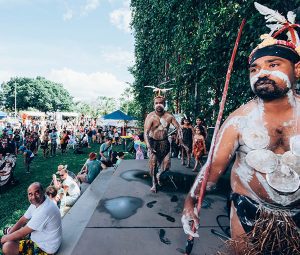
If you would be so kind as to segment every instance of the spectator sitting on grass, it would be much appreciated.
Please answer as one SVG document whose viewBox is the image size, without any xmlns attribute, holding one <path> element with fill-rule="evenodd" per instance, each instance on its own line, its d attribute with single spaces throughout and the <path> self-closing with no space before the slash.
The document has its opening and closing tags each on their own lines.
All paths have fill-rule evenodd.
<svg viewBox="0 0 300 255">
<path fill-rule="evenodd" d="M 57 196 L 57 189 L 53 186 L 48 186 L 46 189 L 46 194 L 51 201 L 55 204 L 57 205 L 58 200 L 59 200 Z"/>
<path fill-rule="evenodd" d="M 58 172 L 62 183 L 58 181 L 55 174 L 52 175 L 53 179 L 54 187 L 59 190 L 58 192 L 58 196 L 61 202 L 61 206 L 71 206 L 75 204 L 80 195 L 80 189 L 76 182 L 75 181 L 70 175 L 69 177 L 68 171 L 65 166 L 59 164 L 58 168 Z"/>
<path fill-rule="evenodd" d="M 125 156 L 124 152 L 118 152 L 117 155 L 117 160 L 115 164 L 115 169 L 118 167 L 123 160 Z"/>
<path fill-rule="evenodd" d="M 112 161 L 111 157 L 112 153 L 112 139 L 111 137 L 107 137 L 105 142 L 100 146 L 100 150 L 99 155 L 101 156 L 100 161 L 101 161 L 104 168 L 113 166 L 112 165 Z"/>
<path fill-rule="evenodd" d="M 100 161 L 97 160 L 97 154 L 93 152 L 92 151 L 89 155 L 89 159 L 86 163 L 82 170 L 77 176 L 78 180 L 82 183 L 83 182 L 88 183 L 92 183 L 93 179 L 94 180 L 101 170 L 102 170 Z"/>
<path fill-rule="evenodd" d="M 30 184 L 28 191 L 28 199 L 31 204 L 25 213 L 17 222 L 13 227 L 4 229 L 4 235 L 1 239 L 3 255 L 45 254 L 43 255 L 54 254 L 59 248 L 62 241 L 62 229 L 60 213 L 58 208 L 45 194 L 42 185 L 37 182 Z M 22 240 L 29 234 L 30 234 L 30 240 Z"/>
</svg>

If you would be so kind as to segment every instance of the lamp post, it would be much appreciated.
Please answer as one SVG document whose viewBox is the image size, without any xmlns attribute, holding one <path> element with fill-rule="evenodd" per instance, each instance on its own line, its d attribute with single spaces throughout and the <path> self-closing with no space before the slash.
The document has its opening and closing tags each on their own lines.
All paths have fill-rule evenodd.
<svg viewBox="0 0 300 255">
<path fill-rule="evenodd" d="M 16 98 L 17 94 L 17 88 L 16 90 L 17 84 L 18 83 L 14 82 L 14 96 L 15 94 L 14 103 L 14 109 L 15 113 L 14 114 L 16 119 L 17 113 L 17 105 L 16 107 L 17 102 Z"/>
</svg>

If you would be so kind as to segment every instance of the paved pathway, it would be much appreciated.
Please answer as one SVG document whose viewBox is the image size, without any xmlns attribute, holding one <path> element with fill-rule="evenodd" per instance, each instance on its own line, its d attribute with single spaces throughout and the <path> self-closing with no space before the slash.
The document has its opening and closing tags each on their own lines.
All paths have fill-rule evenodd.
<svg viewBox="0 0 300 255">
<path fill-rule="evenodd" d="M 155 194 L 150 192 L 151 179 L 147 172 L 147 160 L 140 161 L 130 160 L 123 161 L 115 172 L 111 171 L 110 177 L 105 184 L 97 184 L 97 180 L 91 186 L 95 185 L 94 189 L 105 186 L 105 190 L 100 194 L 97 203 L 92 208 L 93 212 L 85 213 L 86 223 L 81 232 L 77 232 L 78 236 L 70 254 L 77 255 L 130 255 L 135 254 L 148 255 L 167 255 L 182 254 L 185 247 L 186 236 L 183 232 L 180 220 L 184 199 L 196 175 L 191 170 L 181 166 L 179 160 L 173 159 L 170 173 L 164 176 L 164 186 Z M 226 215 L 226 197 L 220 194 L 224 189 L 213 194 L 207 196 L 201 214 L 200 238 L 195 241 L 192 255 L 215 254 L 218 250 L 222 249 L 223 243 L 219 237 L 211 233 L 211 228 L 223 233 L 215 220 L 218 215 Z M 228 227 L 228 218 L 221 218 L 222 225 Z M 89 196 L 81 198 L 81 209 L 84 204 L 84 199 L 88 203 Z M 80 210 L 79 206 L 74 210 L 69 212 L 76 215 L 76 210 Z M 69 226 L 67 232 L 73 231 Z M 61 254 L 68 255 L 63 252 Z M 94 196 L 93 201 L 96 201 Z"/>
</svg>

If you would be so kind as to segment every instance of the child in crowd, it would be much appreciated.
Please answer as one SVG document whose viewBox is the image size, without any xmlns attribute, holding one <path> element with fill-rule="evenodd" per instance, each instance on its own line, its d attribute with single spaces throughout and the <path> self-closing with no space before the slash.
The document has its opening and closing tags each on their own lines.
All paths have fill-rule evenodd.
<svg viewBox="0 0 300 255">
<path fill-rule="evenodd" d="M 123 160 L 125 156 L 126 155 L 122 152 L 118 152 L 116 164 L 115 162 L 115 168 L 117 168 Z"/>
<path fill-rule="evenodd" d="M 206 148 L 204 135 L 201 131 L 199 127 L 196 126 L 195 130 L 195 134 L 193 140 L 193 155 L 195 159 L 195 165 L 193 171 L 197 171 L 197 167 L 199 163 L 201 168 L 201 165 L 202 167 L 201 160 L 202 156 L 206 154 Z"/>
</svg>

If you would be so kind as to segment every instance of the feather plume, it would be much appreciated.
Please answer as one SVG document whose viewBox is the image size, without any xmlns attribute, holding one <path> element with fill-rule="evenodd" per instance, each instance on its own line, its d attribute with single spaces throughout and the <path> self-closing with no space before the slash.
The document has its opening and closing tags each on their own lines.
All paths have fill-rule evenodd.
<svg viewBox="0 0 300 255">
<path fill-rule="evenodd" d="M 167 91 L 173 89 L 171 88 L 167 88 L 163 89 L 152 86 L 144 86 L 146 87 L 154 89 L 153 90 L 153 92 L 157 93 L 157 96 L 161 96 L 161 94 L 165 94 Z"/>
<path fill-rule="evenodd" d="M 282 24 L 287 22 L 287 21 L 283 15 L 282 15 L 278 12 L 271 9 L 256 2 L 254 4 L 256 9 L 263 15 L 267 17 L 264 18 L 268 21 L 266 22 L 278 22 L 282 23 Z"/>
<path fill-rule="evenodd" d="M 275 31 L 279 30 L 282 26 L 281 24 L 266 24 L 267 27 L 271 29 L 269 30 L 271 30 L 269 34 L 272 35 Z"/>
<path fill-rule="evenodd" d="M 295 22 L 296 14 L 294 12 L 290 11 L 287 13 L 287 20 L 292 24 L 296 23 Z"/>
</svg>

